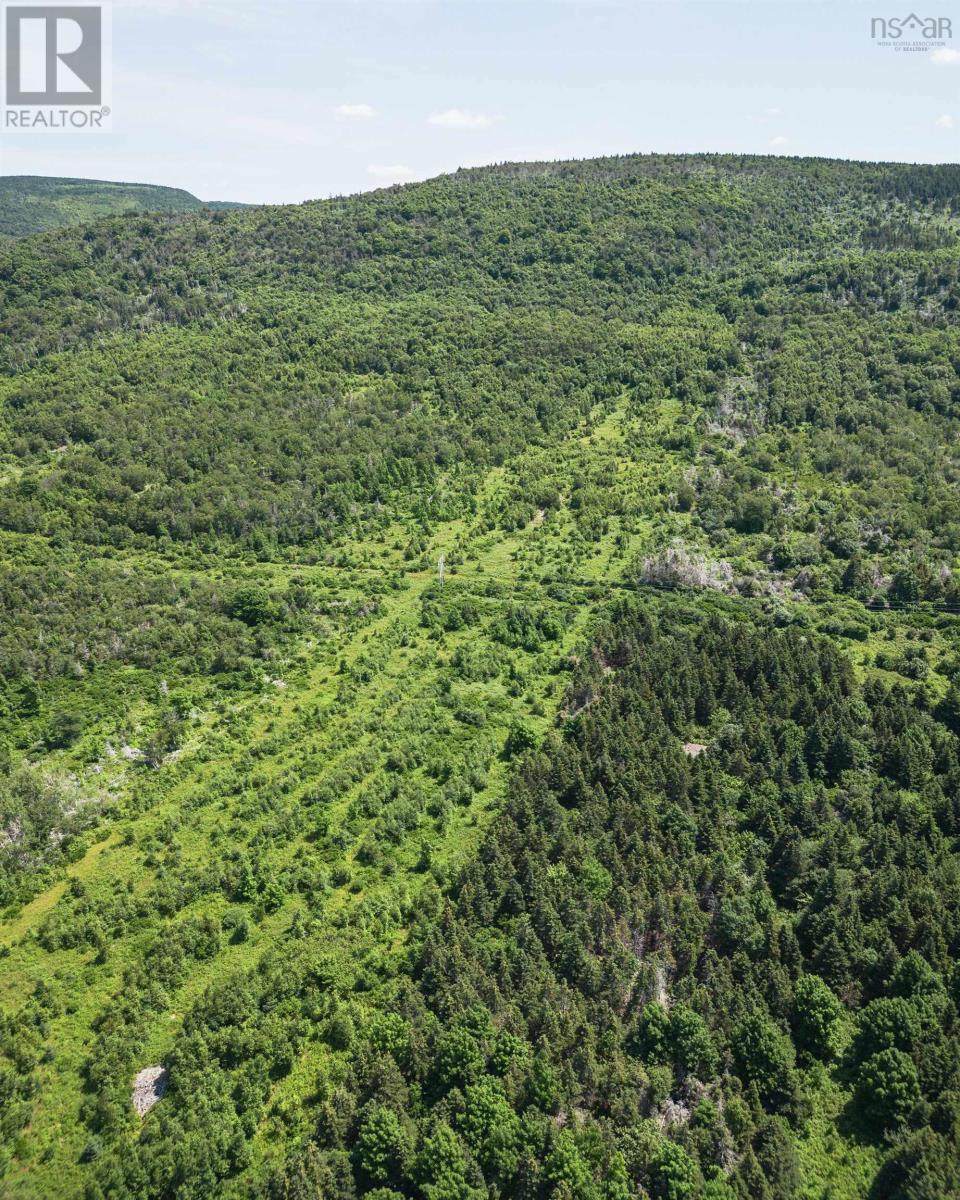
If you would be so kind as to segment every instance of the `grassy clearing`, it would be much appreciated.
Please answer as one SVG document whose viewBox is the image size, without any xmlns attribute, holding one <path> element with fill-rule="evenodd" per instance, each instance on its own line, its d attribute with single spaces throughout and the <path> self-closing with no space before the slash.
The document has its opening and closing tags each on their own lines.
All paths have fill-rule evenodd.
<svg viewBox="0 0 960 1200">
<path fill-rule="evenodd" d="M 501 753 L 508 734 L 518 721 L 537 739 L 554 720 L 563 693 L 564 661 L 582 640 L 596 603 L 558 601 L 539 587 L 538 577 L 567 573 L 601 584 L 615 580 L 649 535 L 650 525 L 635 513 L 668 480 L 674 464 L 658 451 L 660 438 L 677 416 L 673 406 L 635 415 L 624 402 L 610 413 L 599 412 L 553 470 L 574 481 L 613 465 L 612 505 L 605 528 L 586 537 L 567 501 L 516 528 L 505 529 L 495 520 L 518 475 L 542 465 L 518 462 L 490 471 L 476 497 L 476 516 L 435 523 L 416 561 L 403 560 L 403 527 L 389 528 L 377 543 L 344 547 L 345 568 L 278 561 L 258 565 L 251 573 L 278 586 L 303 576 L 343 605 L 363 600 L 365 582 L 395 577 L 400 585 L 376 596 L 358 626 L 296 649 L 256 695 L 197 715 L 184 750 L 157 770 L 107 759 L 97 765 L 115 792 L 123 825 L 92 845 L 59 879 L 0 927 L 0 940 L 8 947 L 1 1004 L 12 1013 L 40 983 L 60 994 L 64 1004 L 48 1031 L 57 1054 L 37 1071 L 38 1094 L 5 1183 L 11 1194 L 37 1197 L 79 1187 L 84 1142 L 82 1073 L 97 1019 L 123 986 L 124 973 L 168 921 L 209 916 L 218 921 L 238 903 L 215 886 L 167 918 L 138 918 L 110 931 L 106 954 L 88 947 L 51 949 L 44 922 L 76 920 L 79 906 L 104 909 L 119 897 L 150 898 L 171 873 L 200 875 L 235 848 L 256 855 L 268 876 L 295 871 L 305 864 L 324 877 L 331 949 L 355 953 L 356 928 L 336 922 L 348 910 L 409 907 L 426 870 L 449 875 L 472 851 L 503 795 L 507 764 Z M 198 965 L 149 1026 L 143 1041 L 143 1063 L 162 1061 L 188 1009 L 215 978 L 249 969 L 287 934 L 303 902 L 293 888 L 268 913 L 251 906 L 248 938 Z M 253 1156 L 268 1154 L 275 1128 L 310 1093 L 321 1048 L 314 1045 L 277 1089 Z M 506 645 L 500 621 L 518 608 L 527 614 L 554 614 L 555 628 Z M 385 838 L 377 822 L 394 801 L 382 798 L 385 779 L 402 779 L 403 835 Z M 476 777 L 468 793 L 435 814 L 437 755 L 449 784 L 471 769 Z M 402 942 L 402 920 L 365 933 L 366 951 Z M 442 616 L 457 605 L 476 609 L 468 626 Z M 311 796 L 327 787 L 320 822 Z M 444 588 L 438 589 L 437 562 L 446 559 Z M 428 620 L 424 607 L 432 603 L 441 615 Z M 402 758 L 411 745 L 418 748 L 411 762 Z"/>
</svg>

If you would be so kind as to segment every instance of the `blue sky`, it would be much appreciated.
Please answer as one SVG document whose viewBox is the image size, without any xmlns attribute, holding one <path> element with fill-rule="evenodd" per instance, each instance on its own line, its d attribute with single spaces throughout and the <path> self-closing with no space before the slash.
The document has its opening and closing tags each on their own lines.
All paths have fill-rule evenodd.
<svg viewBox="0 0 960 1200">
<path fill-rule="evenodd" d="M 951 16 L 956 33 L 944 49 L 899 54 L 871 39 L 871 16 L 904 16 L 911 10 L 896 0 L 763 2 L 606 0 L 386 0 L 116 0 L 113 7 L 113 130 L 103 134 L 0 134 L 0 173 L 76 176 L 162 183 L 186 188 L 205 199 L 287 202 L 362 190 L 489 162 L 647 151 L 728 151 L 934 162 L 957 160 L 960 132 L 960 4 L 918 0 L 920 13 Z"/>
</svg>

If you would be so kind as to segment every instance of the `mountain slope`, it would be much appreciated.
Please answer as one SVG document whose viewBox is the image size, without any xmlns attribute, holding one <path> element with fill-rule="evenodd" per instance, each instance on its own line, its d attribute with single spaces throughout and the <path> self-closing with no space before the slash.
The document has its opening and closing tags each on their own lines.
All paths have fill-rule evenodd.
<svg viewBox="0 0 960 1200">
<path fill-rule="evenodd" d="M 0 630 L 0 900 L 4 1189 L 12 1196 L 507 1198 L 956 1197 L 960 1121 L 958 825 L 960 461 L 960 169 L 717 156 L 634 156 L 563 164 L 506 164 L 358 197 L 286 208 L 117 216 L 0 247 L 0 548 L 5 625 Z M 162 1066 L 167 1090 L 142 1122 L 130 1099 L 136 1074 Z"/>
<path fill-rule="evenodd" d="M 175 213 L 195 211 L 204 208 L 237 207 L 233 205 L 203 202 L 184 190 L 165 186 L 50 177 L 18 176 L 0 176 L 0 237 L 17 238 L 66 226 L 82 224 L 109 215 L 141 211 Z"/>
</svg>

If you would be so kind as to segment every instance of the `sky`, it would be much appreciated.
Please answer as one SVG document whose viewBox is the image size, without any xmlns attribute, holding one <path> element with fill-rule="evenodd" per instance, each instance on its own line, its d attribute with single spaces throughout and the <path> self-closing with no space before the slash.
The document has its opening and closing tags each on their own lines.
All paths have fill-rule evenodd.
<svg viewBox="0 0 960 1200">
<path fill-rule="evenodd" d="M 898 0 L 852 2 L 685 0 L 152 0 L 117 0 L 112 6 L 112 129 L 108 132 L 46 133 L 0 132 L 0 174 L 58 175 L 155 183 L 185 188 L 203 199 L 257 203 L 290 202 L 351 193 L 491 162 L 588 157 L 615 153 L 721 151 L 927 162 L 957 161 L 960 144 L 960 3 L 917 0 L 919 14 L 949 17 L 955 34 L 942 45 L 902 53 L 870 36 L 873 16 L 906 16 L 911 10 Z"/>
</svg>

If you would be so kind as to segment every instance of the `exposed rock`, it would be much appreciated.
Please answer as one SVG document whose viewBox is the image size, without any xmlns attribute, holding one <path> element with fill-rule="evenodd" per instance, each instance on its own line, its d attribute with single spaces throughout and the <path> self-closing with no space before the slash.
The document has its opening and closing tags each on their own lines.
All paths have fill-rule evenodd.
<svg viewBox="0 0 960 1200">
<path fill-rule="evenodd" d="M 691 758 L 696 758 L 708 747 L 704 744 L 693 742 L 684 742 L 683 747 L 684 753 Z"/>
<path fill-rule="evenodd" d="M 166 1068 L 161 1065 L 147 1067 L 140 1071 L 135 1078 L 132 1096 L 132 1103 L 139 1116 L 143 1118 L 163 1096 L 167 1088 L 168 1072 Z"/>
<path fill-rule="evenodd" d="M 708 588 L 721 590 L 729 588 L 733 581 L 732 566 L 727 561 L 710 562 L 698 553 L 690 551 L 682 543 L 664 549 L 655 556 L 644 560 L 639 579 L 644 583 L 670 587 Z"/>
<path fill-rule="evenodd" d="M 675 1125 L 688 1123 L 690 1116 L 690 1108 L 682 1101 L 672 1098 L 667 1098 L 662 1104 L 660 1112 L 660 1124 L 662 1128 L 668 1128 Z"/>
<path fill-rule="evenodd" d="M 751 376 L 739 376 L 731 379 L 717 403 L 715 417 L 707 421 L 707 432 L 727 435 L 738 445 L 758 436 L 766 427 L 767 416 L 756 396 L 756 382 Z"/>
<path fill-rule="evenodd" d="M 656 964 L 653 985 L 653 1000 L 665 1008 L 670 1008 L 671 1004 L 666 971 L 662 964 Z"/>
</svg>

